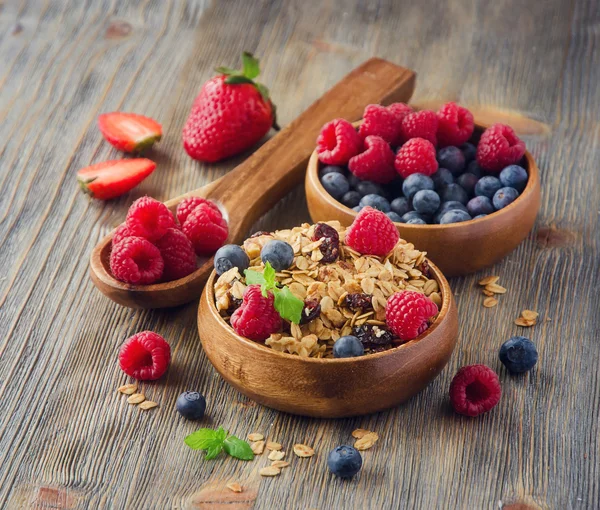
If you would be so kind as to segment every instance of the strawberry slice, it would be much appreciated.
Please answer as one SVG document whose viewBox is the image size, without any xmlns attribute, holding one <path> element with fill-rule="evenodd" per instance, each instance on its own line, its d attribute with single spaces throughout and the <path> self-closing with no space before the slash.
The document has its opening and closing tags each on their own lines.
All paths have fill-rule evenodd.
<svg viewBox="0 0 600 510">
<path fill-rule="evenodd" d="M 126 152 L 140 152 L 147 148 L 151 147 L 154 143 L 160 140 L 162 135 L 162 126 L 152 119 L 144 116 L 132 113 L 114 112 L 110 113 L 101 114 L 98 119 L 98 126 L 104 137 L 109 143 L 119 150 Z"/>
<path fill-rule="evenodd" d="M 107 161 L 90 166 L 80 170 L 77 173 L 78 182 L 83 191 L 95 198 L 102 200 L 107 200 L 121 195 L 135 187 L 156 169 L 156 163 L 148 159 L 142 158 L 128 159 Z"/>
</svg>

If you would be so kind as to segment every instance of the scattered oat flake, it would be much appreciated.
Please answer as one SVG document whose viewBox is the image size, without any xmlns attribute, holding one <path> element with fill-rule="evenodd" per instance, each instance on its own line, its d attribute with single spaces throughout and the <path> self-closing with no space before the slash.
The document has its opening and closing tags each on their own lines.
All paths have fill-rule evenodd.
<svg viewBox="0 0 600 510">
<path fill-rule="evenodd" d="M 273 451 L 277 451 L 282 449 L 282 445 L 278 443 L 269 441 L 266 444 L 267 449 Z"/>
<path fill-rule="evenodd" d="M 493 283 L 485 286 L 485 290 L 487 290 L 494 293 L 495 294 L 503 294 L 507 292 L 507 289 L 495 283 Z"/>
<path fill-rule="evenodd" d="M 117 391 L 123 394 L 130 395 L 136 392 L 137 390 L 137 385 L 135 384 L 127 384 L 120 387 L 119 387 Z"/>
<path fill-rule="evenodd" d="M 478 282 L 479 285 L 484 286 L 489 285 L 487 284 L 492 284 L 496 283 L 499 279 L 499 276 L 489 276 L 482 279 Z"/>
<path fill-rule="evenodd" d="M 128 397 L 127 402 L 130 404 L 137 404 L 141 403 L 145 400 L 145 396 L 143 394 L 139 393 L 135 393 Z"/>
<path fill-rule="evenodd" d="M 260 469 L 259 473 L 261 476 L 268 477 L 272 477 L 277 476 L 281 473 L 281 469 L 277 467 L 273 466 L 267 466 Z"/>
<path fill-rule="evenodd" d="M 250 446 L 252 450 L 255 455 L 260 455 L 263 453 L 265 446 L 265 442 L 261 440 L 262 441 L 251 442 Z"/>
<path fill-rule="evenodd" d="M 288 467 L 290 464 L 290 462 L 281 460 L 276 460 L 271 463 L 271 466 L 276 467 L 281 469 L 282 468 Z"/>
<path fill-rule="evenodd" d="M 264 435 L 259 433 L 252 433 L 248 435 L 248 440 L 252 442 L 260 441 L 264 440 Z"/>
<path fill-rule="evenodd" d="M 148 410 L 158 406 L 158 403 L 157 403 L 153 401 L 146 400 L 142 402 L 141 402 L 138 407 L 143 410 Z"/>
<path fill-rule="evenodd" d="M 274 450 L 269 453 L 268 458 L 269 460 L 274 461 L 282 460 L 285 456 L 285 452 L 281 450 Z"/>
<path fill-rule="evenodd" d="M 522 317 L 527 320 L 535 320 L 537 319 L 539 315 L 537 312 L 530 310 L 523 310 L 521 313 L 521 317 Z"/>
<path fill-rule="evenodd" d="M 314 449 L 306 445 L 302 444 L 294 444 L 293 449 L 294 453 L 299 457 L 304 458 L 312 457 L 315 454 Z"/>
<path fill-rule="evenodd" d="M 359 439 L 363 437 L 367 434 L 371 432 L 365 429 L 357 428 L 359 429 L 355 429 L 352 433 L 352 436 L 357 439 Z"/>
<path fill-rule="evenodd" d="M 241 493 L 243 491 L 243 487 L 238 483 L 236 482 L 232 482 L 234 483 L 228 483 L 226 487 L 232 491 L 237 493 Z"/>
<path fill-rule="evenodd" d="M 484 299 L 483 304 L 484 307 L 489 308 L 496 306 L 498 304 L 498 300 L 496 298 L 492 297 L 488 297 Z"/>
<path fill-rule="evenodd" d="M 356 441 L 354 445 L 357 450 L 362 451 L 369 449 L 376 443 L 378 439 L 378 435 L 374 432 L 370 432 L 361 438 Z"/>
<path fill-rule="evenodd" d="M 528 320 L 524 318 L 520 317 L 519 318 L 514 321 L 514 322 L 517 326 L 526 327 L 530 327 L 536 324 L 536 320 Z"/>
</svg>

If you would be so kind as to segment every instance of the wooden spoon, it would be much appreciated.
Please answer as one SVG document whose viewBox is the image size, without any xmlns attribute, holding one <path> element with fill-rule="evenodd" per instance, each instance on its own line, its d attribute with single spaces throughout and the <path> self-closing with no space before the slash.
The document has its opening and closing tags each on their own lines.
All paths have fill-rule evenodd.
<svg viewBox="0 0 600 510">
<path fill-rule="evenodd" d="M 399 101 L 408 102 L 414 90 L 416 76 L 414 72 L 378 58 L 372 58 L 355 69 L 314 103 L 301 115 L 261 147 L 245 161 L 220 179 L 165 203 L 173 212 L 179 202 L 188 196 L 201 196 L 217 202 L 226 216 L 229 226 L 229 243 L 241 243 L 247 234 L 248 229 L 283 197 L 302 181 L 310 155 L 314 149 L 316 139 L 323 124 L 335 118 L 343 118 L 353 121 L 361 117 L 366 105 L 374 103 L 388 104 Z M 119 304 L 134 308 L 160 308 L 177 306 L 188 302 L 198 297 L 213 268 L 212 258 L 203 260 L 195 272 L 184 278 L 170 282 L 143 286 L 129 285 L 114 278 L 110 272 L 111 232 L 92 251 L 90 262 L 91 278 L 100 291 Z"/>
</svg>

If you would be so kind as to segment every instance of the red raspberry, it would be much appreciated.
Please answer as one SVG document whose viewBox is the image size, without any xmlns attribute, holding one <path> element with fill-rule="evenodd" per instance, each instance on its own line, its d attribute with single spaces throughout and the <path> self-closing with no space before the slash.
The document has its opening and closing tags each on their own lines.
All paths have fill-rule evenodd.
<svg viewBox="0 0 600 510">
<path fill-rule="evenodd" d="M 413 112 L 413 109 L 408 105 L 404 103 L 393 103 L 386 108 L 395 115 L 399 119 L 400 123 L 408 114 Z"/>
<path fill-rule="evenodd" d="M 429 320 L 438 314 L 438 309 L 436 304 L 429 298 L 423 294 L 413 291 L 401 291 L 393 294 L 387 301 L 386 314 L 386 322 L 389 329 L 399 338 L 403 341 L 407 341 L 415 339 L 429 327 Z"/>
<path fill-rule="evenodd" d="M 477 148 L 476 159 L 481 168 L 496 173 L 500 171 L 508 165 L 518 163 L 525 153 L 526 148 L 524 142 L 520 140 L 512 128 L 506 125 L 497 123 L 491 126 L 482 134 Z"/>
<path fill-rule="evenodd" d="M 159 281 L 163 273 L 164 265 L 159 249 L 146 239 L 139 237 L 127 237 L 112 247 L 110 258 L 110 265 L 111 271 L 114 277 L 126 283 L 143 285 L 147 284 L 151 284 Z"/>
<path fill-rule="evenodd" d="M 150 197 L 146 196 L 135 201 L 130 207 L 126 219 L 126 224 L 132 236 L 141 237 L 147 239 L 152 242 L 158 240 L 166 233 L 168 229 L 174 227 L 175 223 L 173 215 L 166 206 L 166 205 Z"/>
<path fill-rule="evenodd" d="M 194 209 L 187 217 L 182 227 L 183 232 L 191 242 L 197 255 L 202 256 L 209 256 L 215 253 L 220 247 L 224 245 L 228 235 L 228 226 L 226 222 L 219 211 L 206 204 L 201 204 Z"/>
<path fill-rule="evenodd" d="M 154 380 L 160 378 L 166 371 L 170 361 L 171 354 L 169 344 L 159 335 L 150 331 L 143 331 L 132 336 L 120 347 L 119 358 L 120 368 L 128 375 L 139 380 Z"/>
<path fill-rule="evenodd" d="M 394 165 L 397 172 L 404 178 L 416 173 L 421 173 L 429 176 L 435 173 L 438 168 L 438 163 L 436 157 L 436 151 L 434 145 L 430 142 L 422 138 L 413 138 L 407 142 L 401 147 L 396 156 Z"/>
<path fill-rule="evenodd" d="M 325 124 L 322 128 L 317 140 L 317 151 L 321 162 L 332 165 L 346 165 L 351 158 L 359 153 L 362 149 L 362 139 L 351 123 L 343 119 L 336 119 Z"/>
<path fill-rule="evenodd" d="M 361 254 L 366 255 L 385 256 L 393 249 L 399 239 L 399 234 L 392 220 L 384 213 L 370 207 L 365 207 L 358 213 L 350 227 L 346 230 L 345 243 Z"/>
<path fill-rule="evenodd" d="M 264 340 L 274 333 L 280 330 L 282 324 L 280 314 L 274 309 L 274 296 L 272 292 L 268 292 L 268 297 L 263 297 L 260 285 L 251 285 L 245 290 L 242 303 L 238 309 L 232 314 L 230 322 L 235 332 L 240 335 L 255 341 L 260 341 Z"/>
<path fill-rule="evenodd" d="M 191 274 L 196 268 L 196 255 L 192 243 L 182 231 L 175 228 L 170 228 L 162 238 L 155 243 L 156 247 L 159 249 L 164 262 L 163 281 L 171 281 L 179 279 Z"/>
<path fill-rule="evenodd" d="M 366 107 L 363 114 L 363 121 L 359 129 L 359 135 L 365 138 L 371 135 L 379 136 L 387 142 L 393 145 L 397 145 L 400 143 L 401 131 L 401 118 L 392 111 L 385 107 L 377 104 L 371 104 Z"/>
<path fill-rule="evenodd" d="M 176 211 L 176 215 L 179 222 L 182 226 L 185 221 L 190 213 L 197 207 L 202 204 L 206 204 L 221 214 L 220 211 L 214 202 L 211 201 L 204 198 L 193 196 L 195 197 L 189 197 L 181 201 L 178 205 Z"/>
<path fill-rule="evenodd" d="M 423 110 L 414 113 L 410 113 L 403 118 L 401 130 L 403 141 L 407 141 L 413 138 L 423 138 L 429 141 L 435 146 L 437 143 L 437 139 L 436 135 L 438 126 L 438 119 L 434 111 L 427 110 Z"/>
<path fill-rule="evenodd" d="M 502 392 L 499 380 L 497 374 L 490 368 L 484 365 L 472 365 L 463 367 L 456 374 L 451 383 L 449 391 L 450 399 L 454 410 L 458 413 L 472 417 L 490 411 L 499 402 Z"/>
<path fill-rule="evenodd" d="M 438 122 L 437 135 L 437 139 L 440 147 L 451 146 L 459 146 L 467 142 L 473 134 L 474 128 L 474 121 L 472 113 L 467 109 L 452 102 L 448 102 L 441 107 L 437 113 Z"/>
<path fill-rule="evenodd" d="M 122 240 L 127 237 L 131 237 L 131 234 L 126 224 L 122 222 L 122 224 L 118 226 L 115 230 L 113 234 L 112 240 L 112 244 L 113 246 L 117 244 Z"/>
<path fill-rule="evenodd" d="M 397 175 L 394 166 L 395 155 L 387 142 L 379 136 L 372 135 L 366 137 L 364 141 L 365 151 L 351 158 L 348 164 L 349 170 L 357 177 L 362 180 L 367 180 L 382 184 L 386 184 L 392 181 Z"/>
</svg>

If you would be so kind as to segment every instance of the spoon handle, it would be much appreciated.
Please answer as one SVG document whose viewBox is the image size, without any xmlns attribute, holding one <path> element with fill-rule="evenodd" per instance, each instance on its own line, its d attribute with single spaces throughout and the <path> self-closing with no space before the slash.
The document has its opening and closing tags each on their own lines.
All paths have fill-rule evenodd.
<svg viewBox="0 0 600 510">
<path fill-rule="evenodd" d="M 202 190 L 202 194 L 221 203 L 229 214 L 230 242 L 239 243 L 246 236 L 248 229 L 283 197 L 301 182 L 305 173 L 307 162 L 316 145 L 316 140 L 323 124 L 335 118 L 344 118 L 350 121 L 359 120 L 366 105 L 376 103 L 387 104 L 409 100 L 414 90 L 416 74 L 412 71 L 379 58 L 371 58 L 348 74 L 297 118 L 267 142 L 236 168 L 208 187 Z"/>
</svg>

